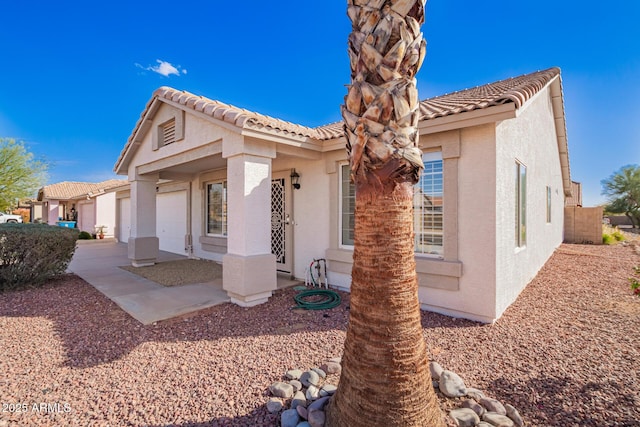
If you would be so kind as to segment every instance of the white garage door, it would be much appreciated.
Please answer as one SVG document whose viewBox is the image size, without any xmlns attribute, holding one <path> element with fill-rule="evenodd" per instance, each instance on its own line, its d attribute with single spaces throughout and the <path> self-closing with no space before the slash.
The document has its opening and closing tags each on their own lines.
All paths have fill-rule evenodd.
<svg viewBox="0 0 640 427">
<path fill-rule="evenodd" d="M 80 204 L 79 206 L 80 212 L 79 210 L 78 226 L 81 231 L 85 231 L 91 233 L 95 233 L 95 221 L 94 202 Z"/>
<path fill-rule="evenodd" d="M 127 243 L 130 235 L 131 221 L 130 198 L 123 198 L 119 200 L 119 216 L 118 239 L 120 242 Z"/>
<path fill-rule="evenodd" d="M 187 218 L 187 195 L 186 191 L 176 191 L 178 192 L 162 193 L 157 195 L 156 202 L 156 232 L 159 239 L 159 245 L 161 250 L 178 254 L 185 254 L 185 241 Z"/>
</svg>

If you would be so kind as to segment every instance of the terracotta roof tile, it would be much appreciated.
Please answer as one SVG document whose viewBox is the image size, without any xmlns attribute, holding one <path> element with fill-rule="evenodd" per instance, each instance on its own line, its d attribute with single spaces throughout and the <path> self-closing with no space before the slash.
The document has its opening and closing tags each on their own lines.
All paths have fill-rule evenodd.
<svg viewBox="0 0 640 427">
<path fill-rule="evenodd" d="M 186 107 L 239 127 L 265 129 L 321 140 L 342 136 L 342 129 L 335 129 L 330 125 L 316 129 L 289 122 L 213 100 L 184 91 L 180 91 L 167 87 L 161 87 L 154 92 L 154 97 L 170 100 Z"/>
<path fill-rule="evenodd" d="M 480 109 L 511 102 L 515 103 L 516 108 L 520 108 L 525 102 L 537 93 L 554 78 L 560 74 L 559 68 L 552 68 L 504 80 L 432 98 L 422 101 L 420 106 L 421 120 L 428 120 L 449 115 Z"/>
<path fill-rule="evenodd" d="M 529 99 L 561 72 L 558 68 L 552 68 L 532 73 L 428 99 L 421 102 L 421 120 L 427 120 L 448 115 L 485 108 L 510 102 L 514 102 L 518 109 Z M 213 100 L 184 91 L 179 91 L 169 87 L 161 87 L 154 92 L 154 97 L 167 99 L 215 118 L 240 127 L 264 128 L 319 140 L 325 140 L 337 138 L 344 136 L 342 122 L 337 122 L 314 128 L 296 124 Z"/>
<path fill-rule="evenodd" d="M 129 184 L 128 181 L 124 180 L 113 179 L 98 183 L 76 182 L 67 182 L 69 181 L 48 185 L 41 188 L 38 194 L 38 200 L 42 200 L 46 199 L 51 200 L 69 200 L 85 196 L 91 193 L 96 193 L 102 190 L 106 190 Z"/>
<path fill-rule="evenodd" d="M 149 113 L 153 115 L 158 106 L 153 103 L 159 98 L 177 103 L 188 109 L 192 109 L 240 128 L 264 130 L 270 132 L 322 141 L 336 139 L 344 136 L 343 123 L 338 122 L 314 128 L 296 124 L 189 93 L 168 87 L 162 87 L 156 90 L 143 111 L 116 164 L 115 169 L 119 168 L 129 149 L 133 144 Z M 421 120 L 427 120 L 513 102 L 518 109 L 561 72 L 557 67 L 545 70 L 536 72 L 424 100 L 420 104 Z"/>
</svg>

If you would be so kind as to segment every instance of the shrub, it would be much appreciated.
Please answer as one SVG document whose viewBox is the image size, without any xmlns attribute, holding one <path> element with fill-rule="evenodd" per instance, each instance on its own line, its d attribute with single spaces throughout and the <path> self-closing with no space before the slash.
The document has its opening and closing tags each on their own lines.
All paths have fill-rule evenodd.
<svg viewBox="0 0 640 427">
<path fill-rule="evenodd" d="M 88 232 L 84 231 L 81 231 L 78 236 L 78 239 L 81 240 L 89 240 L 93 239 L 92 235 Z"/>
<path fill-rule="evenodd" d="M 605 224 L 603 224 L 603 234 L 607 234 L 609 235 L 618 242 L 626 240 L 625 234 L 621 232 L 617 227 L 613 227 L 609 225 Z M 606 243 L 609 244 L 611 243 Z"/>
<path fill-rule="evenodd" d="M 37 286 L 58 275 L 64 273 L 74 254 L 78 235 L 77 230 L 43 224 L 0 224 L 0 291 L 9 290 L 27 286 Z"/>
<path fill-rule="evenodd" d="M 610 245 L 614 243 L 615 240 L 613 236 L 609 234 L 605 233 L 603 233 L 602 238 L 602 243 L 606 245 Z"/>
<path fill-rule="evenodd" d="M 640 282 L 635 278 L 629 278 L 630 286 L 634 294 L 640 297 Z"/>
<path fill-rule="evenodd" d="M 623 241 L 625 240 L 625 236 L 620 231 L 616 229 L 611 235 L 617 241 Z"/>
</svg>

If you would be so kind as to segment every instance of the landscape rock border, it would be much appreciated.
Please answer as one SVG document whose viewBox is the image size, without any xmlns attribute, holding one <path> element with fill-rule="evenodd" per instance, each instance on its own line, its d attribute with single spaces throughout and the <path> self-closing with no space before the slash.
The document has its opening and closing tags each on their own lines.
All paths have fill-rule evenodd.
<svg viewBox="0 0 640 427">
<path fill-rule="evenodd" d="M 282 427 L 323 427 L 325 422 L 324 408 L 337 389 L 337 381 L 341 372 L 340 358 L 332 358 L 317 367 L 313 367 L 307 370 L 295 369 L 288 370 L 284 375 L 282 381 L 275 382 L 268 388 L 272 396 L 267 403 L 267 410 L 271 413 L 281 412 L 280 419 Z"/>
<path fill-rule="evenodd" d="M 324 408 L 336 390 L 341 371 L 340 358 L 336 357 L 325 362 L 319 367 L 313 367 L 307 370 L 295 369 L 288 370 L 283 376 L 283 380 L 275 382 L 268 388 L 272 396 L 266 404 L 267 410 L 271 413 L 281 412 L 280 418 L 282 427 L 324 427 L 325 421 Z M 457 401 L 457 407 L 448 412 L 448 416 L 455 425 L 461 427 L 525 427 L 524 421 L 516 408 L 509 404 L 487 396 L 481 390 L 466 386 L 463 379 L 454 372 L 443 369 L 441 365 L 432 361 L 429 366 L 433 386 L 437 393 Z"/>
</svg>

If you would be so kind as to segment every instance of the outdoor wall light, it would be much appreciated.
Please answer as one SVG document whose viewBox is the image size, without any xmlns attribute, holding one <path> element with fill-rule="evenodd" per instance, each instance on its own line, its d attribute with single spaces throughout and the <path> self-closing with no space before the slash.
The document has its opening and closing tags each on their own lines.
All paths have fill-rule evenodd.
<svg viewBox="0 0 640 427">
<path fill-rule="evenodd" d="M 300 189 L 302 187 L 301 186 L 299 182 L 300 176 L 296 171 L 295 169 L 292 169 L 290 177 L 291 179 L 292 186 L 296 189 Z"/>
</svg>

